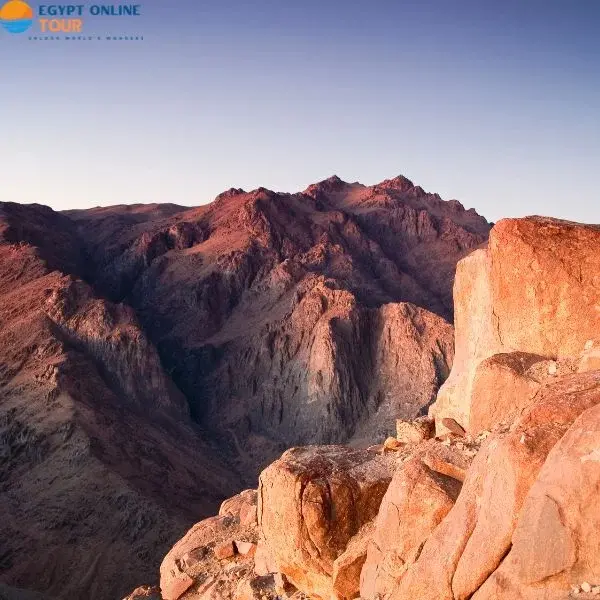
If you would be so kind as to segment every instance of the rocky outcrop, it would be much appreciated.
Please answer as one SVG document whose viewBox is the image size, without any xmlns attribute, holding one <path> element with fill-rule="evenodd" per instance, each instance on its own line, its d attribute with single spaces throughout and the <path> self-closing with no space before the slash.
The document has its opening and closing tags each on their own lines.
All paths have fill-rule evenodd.
<svg viewBox="0 0 600 600">
<path fill-rule="evenodd" d="M 600 228 L 538 217 L 517 220 L 509 219 L 498 222 L 491 233 L 488 248 L 476 251 L 458 264 L 454 292 L 455 304 L 456 356 L 451 375 L 440 391 L 431 414 L 452 417 L 468 431 L 473 433 L 514 417 L 523 406 L 515 405 L 515 397 L 527 404 L 535 394 L 537 385 L 547 377 L 558 374 L 555 367 L 538 371 L 537 376 L 525 373 L 537 360 L 576 362 L 585 350 L 590 351 L 600 340 L 600 312 L 597 307 L 600 280 L 598 274 L 600 259 L 597 250 L 600 243 Z M 497 391 L 496 403 L 490 396 L 492 388 Z M 436 417 L 439 432 L 443 430 L 440 417 Z M 566 364 L 565 370 L 575 370 L 574 364 Z"/>
<path fill-rule="evenodd" d="M 577 418 L 562 438 L 550 452 L 535 482 L 529 491 L 517 521 L 510 550 L 500 566 L 473 597 L 477 599 L 521 599 L 563 598 L 566 590 L 571 589 L 581 582 L 600 582 L 600 512 L 597 501 L 600 482 L 600 390 L 596 389 L 587 405 L 593 404 Z M 593 382 L 597 385 L 600 381 L 596 372 Z"/>
<path fill-rule="evenodd" d="M 516 524 L 528 493 L 534 484 L 551 449 L 558 442 L 581 412 L 600 402 L 600 376 L 596 373 L 587 375 L 574 375 L 566 376 L 547 386 L 534 403 L 509 431 L 496 433 L 486 441 L 469 470 L 456 504 L 425 543 L 418 559 L 402 578 L 390 597 L 399 600 L 418 598 L 423 600 L 469 598 L 500 565 L 511 546 Z"/>
<path fill-rule="evenodd" d="M 455 502 L 462 485 L 461 481 L 433 470 L 423 462 L 422 458 L 426 450 L 420 449 L 405 462 L 398 467 L 383 500 L 375 522 L 374 533 L 369 543 L 367 556 L 360 578 L 360 595 L 365 598 L 385 597 L 389 596 L 408 567 L 417 559 L 425 541 L 450 510 Z M 441 452 L 446 448 L 432 445 L 427 450 L 435 452 Z"/>
<path fill-rule="evenodd" d="M 326 600 L 334 593 L 334 573 L 339 598 L 354 597 L 347 591 L 351 584 L 341 580 L 348 579 L 348 563 L 341 565 L 340 558 L 348 548 L 353 537 L 376 516 L 383 496 L 391 479 L 394 461 L 391 456 L 378 455 L 368 451 L 356 451 L 336 446 L 292 448 L 261 474 L 259 485 L 259 521 L 262 535 L 274 558 L 279 570 L 298 588 L 309 595 Z M 355 568 L 354 592 L 358 592 L 359 569 Z"/>
</svg>

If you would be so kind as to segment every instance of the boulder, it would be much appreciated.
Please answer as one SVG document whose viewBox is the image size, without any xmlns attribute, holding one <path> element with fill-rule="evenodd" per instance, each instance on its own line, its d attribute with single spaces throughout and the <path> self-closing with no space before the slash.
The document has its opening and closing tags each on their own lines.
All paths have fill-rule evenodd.
<svg viewBox="0 0 600 600">
<path fill-rule="evenodd" d="M 417 560 L 402 577 L 391 596 L 395 600 L 465 600 L 473 595 L 499 566 L 513 544 L 513 534 L 525 501 L 550 451 L 580 414 L 600 401 L 600 372 L 563 376 L 544 386 L 531 406 L 527 409 L 510 430 L 490 436 L 484 444 L 469 470 L 456 504 L 427 540 Z M 524 545 L 537 545 L 546 555 L 553 555 L 536 538 L 530 537 Z M 504 579 L 499 579 L 499 585 L 503 585 Z"/>
<path fill-rule="evenodd" d="M 251 557 L 255 555 L 257 547 L 257 544 L 251 542 L 245 541 L 240 541 L 236 540 L 234 543 L 236 549 L 238 553 L 242 555 Z"/>
<path fill-rule="evenodd" d="M 339 446 L 310 446 L 289 450 L 278 460 L 262 472 L 259 482 L 259 523 L 261 533 L 279 568 L 295 587 L 312 596 L 328 600 L 333 592 L 334 561 L 343 554 L 352 538 L 362 527 L 376 516 L 383 496 L 391 480 L 395 462 L 394 455 L 377 455 L 365 450 L 355 450 Z"/>
<path fill-rule="evenodd" d="M 221 560 L 230 558 L 234 556 L 236 552 L 236 549 L 233 541 L 227 541 L 217 544 L 214 548 L 214 555 L 216 558 Z"/>
<path fill-rule="evenodd" d="M 600 345 L 594 345 L 594 343 L 591 339 L 586 345 L 578 363 L 578 372 L 586 372 L 596 370 L 600 370 Z"/>
<path fill-rule="evenodd" d="M 182 539 L 178 541 L 164 558 L 160 567 L 160 586 L 165 600 L 175 600 L 183 594 L 183 588 L 188 589 L 193 585 L 197 571 L 208 561 L 215 560 L 215 556 L 208 548 L 233 535 L 235 520 L 229 516 L 213 517 L 203 520 L 192 527 Z M 229 542 L 232 548 L 233 544 Z"/>
<path fill-rule="evenodd" d="M 375 524 L 372 540 L 369 541 L 366 559 L 360 578 L 360 596 L 365 598 L 388 597 L 409 564 L 413 563 L 424 542 L 453 506 L 461 487 L 461 481 L 434 471 L 422 462 L 421 456 L 417 455 L 411 458 L 398 468 L 383 499 Z M 438 445 L 438 449 L 441 453 L 449 450 Z"/>
<path fill-rule="evenodd" d="M 406 421 L 400 419 L 396 420 L 396 436 L 397 440 L 405 444 L 416 444 L 427 440 L 431 438 L 435 435 L 435 421 L 428 417 L 421 417 L 411 421 Z"/>
<path fill-rule="evenodd" d="M 478 600 L 508 600 L 518 596 L 528 600 L 565 597 L 567 591 L 580 582 L 582 592 L 592 592 L 591 582 L 600 581 L 600 507 L 598 500 L 600 485 L 600 388 L 595 393 L 597 404 L 584 412 L 551 451 L 526 499 L 513 535 L 511 550 L 500 567 L 473 597 Z"/>
<path fill-rule="evenodd" d="M 178 600 L 194 583 L 194 579 L 178 569 L 179 568 L 175 568 L 170 571 L 169 577 L 165 578 L 164 582 L 161 581 L 161 589 L 163 600 Z"/>
<path fill-rule="evenodd" d="M 366 559 L 368 546 L 374 531 L 374 521 L 371 521 L 363 526 L 360 530 L 350 541 L 345 551 L 334 561 L 333 568 L 333 600 L 351 600 L 359 596 L 360 588 L 360 574 Z"/>
<path fill-rule="evenodd" d="M 257 491 L 253 489 L 248 489 L 224 501 L 221 505 L 219 512 L 220 516 L 230 515 L 231 516 L 241 518 L 242 513 L 245 513 L 255 507 L 257 502 Z"/>
<path fill-rule="evenodd" d="M 588 341 L 600 339 L 600 312 L 597 307 L 600 288 L 600 228 L 540 217 L 531 217 L 524 219 L 505 219 L 496 224 L 491 232 L 487 249 L 479 249 L 458 263 L 454 287 L 456 353 L 450 376 L 441 389 L 429 415 L 435 417 L 438 434 L 445 431 L 442 422 L 443 417 L 452 417 L 469 432 L 471 425 L 471 413 L 483 397 L 482 409 L 474 422 L 485 421 L 480 426 L 486 429 L 504 413 L 511 419 L 518 408 L 514 404 L 515 398 L 525 398 L 521 390 L 532 391 L 535 386 L 516 369 L 504 366 L 497 360 L 479 368 L 483 361 L 497 355 L 519 352 L 555 360 L 567 357 L 578 357 Z M 493 406 L 494 412 L 485 411 Z M 549 376 L 553 369 L 546 369 Z"/>
<path fill-rule="evenodd" d="M 384 441 L 383 448 L 383 453 L 394 452 L 403 449 L 405 445 L 403 442 L 401 442 L 394 437 L 389 437 Z"/>
<path fill-rule="evenodd" d="M 435 473 L 449 477 L 462 483 L 465 479 L 467 470 L 472 462 L 472 456 L 464 452 L 464 446 L 460 449 L 457 447 L 448 447 L 442 444 L 432 444 L 422 449 L 419 458 L 429 469 Z"/>
<path fill-rule="evenodd" d="M 278 567 L 272 554 L 263 540 L 259 540 L 254 557 L 254 573 L 258 576 L 265 576 L 269 574 L 276 573 L 279 571 Z"/>
<path fill-rule="evenodd" d="M 544 357 L 537 355 L 520 352 L 496 354 L 482 361 L 476 368 L 473 377 L 471 392 L 471 405 L 466 428 L 471 435 L 475 435 L 483 431 L 493 429 L 502 422 L 512 422 L 522 409 L 529 405 L 540 387 L 540 382 L 528 374 L 528 369 L 537 363 L 545 361 Z"/>
</svg>

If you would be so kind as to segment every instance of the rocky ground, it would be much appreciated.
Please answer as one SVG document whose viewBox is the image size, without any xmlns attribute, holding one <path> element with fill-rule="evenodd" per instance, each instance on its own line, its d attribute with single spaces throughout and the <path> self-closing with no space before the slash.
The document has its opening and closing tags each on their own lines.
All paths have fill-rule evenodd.
<svg viewBox="0 0 600 600">
<path fill-rule="evenodd" d="M 540 218 L 501 221 L 492 231 L 489 246 L 460 262 L 455 288 L 457 360 L 427 417 L 396 422 L 396 435 L 363 450 L 342 446 L 312 446 L 290 449 L 261 473 L 257 495 L 251 489 L 223 505 L 220 516 L 199 523 L 166 556 L 160 570 L 160 587 L 152 592 L 164 600 L 206 600 L 214 598 L 308 597 L 318 600 L 560 600 L 600 596 L 600 316 L 598 301 L 600 294 L 600 228 Z M 250 553 L 236 552 L 238 538 L 249 543 Z M 231 572 L 243 572 L 238 580 Z"/>
</svg>

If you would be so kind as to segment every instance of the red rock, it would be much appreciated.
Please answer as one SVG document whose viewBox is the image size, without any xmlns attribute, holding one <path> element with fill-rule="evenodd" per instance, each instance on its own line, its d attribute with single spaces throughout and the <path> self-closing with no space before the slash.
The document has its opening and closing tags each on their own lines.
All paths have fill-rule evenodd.
<svg viewBox="0 0 600 600">
<path fill-rule="evenodd" d="M 461 488 L 461 483 L 457 480 L 434 472 L 422 462 L 421 452 L 414 456 L 397 469 L 384 497 L 375 524 L 374 533 L 369 544 L 365 563 L 360 576 L 360 595 L 365 598 L 388 597 L 394 589 L 410 564 L 414 562 L 424 542 L 451 509 Z M 436 451 L 446 453 L 448 449 L 431 444 L 430 454 Z"/>
<path fill-rule="evenodd" d="M 239 515 L 240 520 L 240 524 L 245 527 L 255 527 L 257 524 L 257 505 L 248 506 L 250 505 L 245 505 L 241 507 Z"/>
<path fill-rule="evenodd" d="M 334 561 L 332 578 L 333 584 L 333 593 L 332 598 L 335 600 L 351 600 L 360 596 L 360 575 L 367 556 L 367 549 L 375 528 L 373 520 L 362 527 L 356 535 L 351 539 L 343 553 Z"/>
<path fill-rule="evenodd" d="M 247 511 L 252 509 L 252 507 L 256 507 L 257 497 L 257 491 L 253 489 L 248 489 L 224 501 L 221 505 L 219 512 L 219 516 L 229 515 L 241 518 L 242 512 L 246 513 Z"/>
<path fill-rule="evenodd" d="M 412 421 L 406 421 L 399 419 L 396 420 L 396 438 L 403 443 L 410 443 L 414 444 L 422 442 L 434 437 L 435 433 L 435 424 L 434 420 L 428 417 L 422 417 Z"/>
<path fill-rule="evenodd" d="M 465 430 L 455 419 L 451 418 L 442 418 L 441 422 L 444 427 L 453 434 L 461 437 L 465 435 Z"/>
<path fill-rule="evenodd" d="M 399 441 L 393 437 L 389 437 L 384 441 L 383 448 L 383 453 L 397 451 L 405 447 L 405 443 Z"/>
<path fill-rule="evenodd" d="M 491 233 L 487 250 L 478 250 L 461 261 L 457 267 L 454 292 L 456 336 L 456 355 L 451 374 L 440 391 L 431 412 L 436 419 L 438 430 L 442 431 L 441 418 L 453 418 L 469 431 L 472 408 L 478 406 L 483 397 L 485 406 L 492 408 L 494 404 L 490 385 L 496 381 L 495 409 L 499 416 L 505 412 L 511 419 L 518 408 L 514 404 L 515 397 L 522 397 L 520 388 L 527 387 L 530 394 L 535 386 L 512 367 L 512 374 L 502 375 L 500 363 L 480 371 L 481 362 L 495 355 L 517 352 L 549 358 L 579 357 L 587 342 L 600 339 L 600 313 L 597 308 L 597 292 L 600 256 L 597 250 L 600 243 L 600 230 L 596 227 L 539 217 L 524 219 L 505 219 L 496 224 Z M 483 426 L 488 426 L 496 417 L 483 413 Z M 487 379 L 480 387 L 474 385 L 478 373 Z"/>
<path fill-rule="evenodd" d="M 474 435 L 486 430 L 492 430 L 499 424 L 503 422 L 512 422 L 520 413 L 523 409 L 530 405 L 532 400 L 540 389 L 541 382 L 526 372 L 535 364 L 544 362 L 544 357 L 518 352 L 505 354 L 496 354 L 480 363 L 476 369 L 472 384 L 471 399 L 471 407 L 467 427 L 470 433 Z"/>
<path fill-rule="evenodd" d="M 596 581 L 600 570 L 600 554 L 597 549 L 600 536 L 600 506 L 596 500 L 600 486 L 600 375 L 596 372 L 597 389 L 586 393 L 595 395 L 595 404 L 582 413 L 550 452 L 523 505 L 512 539 L 512 546 L 506 558 L 474 597 L 478 600 L 494 599 L 509 600 L 515 592 L 528 599 L 558 597 L 575 582 Z M 591 587 L 581 584 L 582 591 L 591 591 Z"/>
<path fill-rule="evenodd" d="M 219 544 L 214 547 L 214 554 L 216 558 L 221 559 L 227 559 L 232 557 L 236 554 L 236 549 L 232 541 L 228 541 Z"/>
<path fill-rule="evenodd" d="M 600 401 L 600 374 L 596 373 L 565 376 L 546 386 L 509 432 L 496 434 L 488 439 L 474 460 L 455 505 L 446 517 L 427 539 L 417 560 L 403 575 L 391 596 L 391 600 L 436 600 L 477 598 L 478 590 L 502 562 L 514 542 L 513 535 L 520 511 L 550 451 L 580 414 Z M 527 547 L 535 545 L 547 556 L 555 555 L 530 536 Z M 517 591 L 522 588 L 507 587 L 514 595 L 505 598 L 520 598 Z M 499 586 L 508 586 L 507 580 L 499 575 L 497 581 Z M 544 594 L 547 590 L 542 586 L 539 593 Z M 494 591 L 486 598 L 495 598 Z"/>
<path fill-rule="evenodd" d="M 164 600 L 178 600 L 194 583 L 194 579 L 179 570 L 173 570 L 168 578 L 161 580 L 161 592 Z"/>
<path fill-rule="evenodd" d="M 391 479 L 394 461 L 393 456 L 376 455 L 367 451 L 354 451 L 344 447 L 327 446 L 319 447 L 296 448 L 288 451 L 261 474 L 259 485 L 259 525 L 266 544 L 272 553 L 280 572 L 284 574 L 296 588 L 308 594 L 328 599 L 333 590 L 334 561 L 343 554 L 354 535 L 376 515 L 382 498 Z"/>
<path fill-rule="evenodd" d="M 257 576 L 266 576 L 273 573 L 277 573 L 279 570 L 274 558 L 264 541 L 259 540 L 254 558 L 254 571 Z"/>
</svg>

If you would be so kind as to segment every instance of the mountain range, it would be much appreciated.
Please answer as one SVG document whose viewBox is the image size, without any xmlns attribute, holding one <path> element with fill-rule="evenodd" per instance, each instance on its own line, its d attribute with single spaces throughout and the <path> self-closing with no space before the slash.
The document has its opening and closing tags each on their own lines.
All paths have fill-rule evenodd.
<svg viewBox="0 0 600 600">
<path fill-rule="evenodd" d="M 412 419 L 425 414 L 453 366 L 454 346 L 452 289 L 457 262 L 486 243 L 491 225 L 473 210 L 425 191 L 402 176 L 371 186 L 345 182 L 334 176 L 299 193 L 229 189 L 209 204 L 193 208 L 172 205 L 127 205 L 57 212 L 45 206 L 0 203 L 0 513 L 0 581 L 16 588 L 35 590 L 57 599 L 115 600 L 137 584 L 152 579 L 162 556 L 191 524 L 215 512 L 222 500 L 245 487 L 256 487 L 259 472 L 289 447 L 310 444 L 347 444 L 359 450 L 394 431 L 396 418 Z"/>
</svg>

